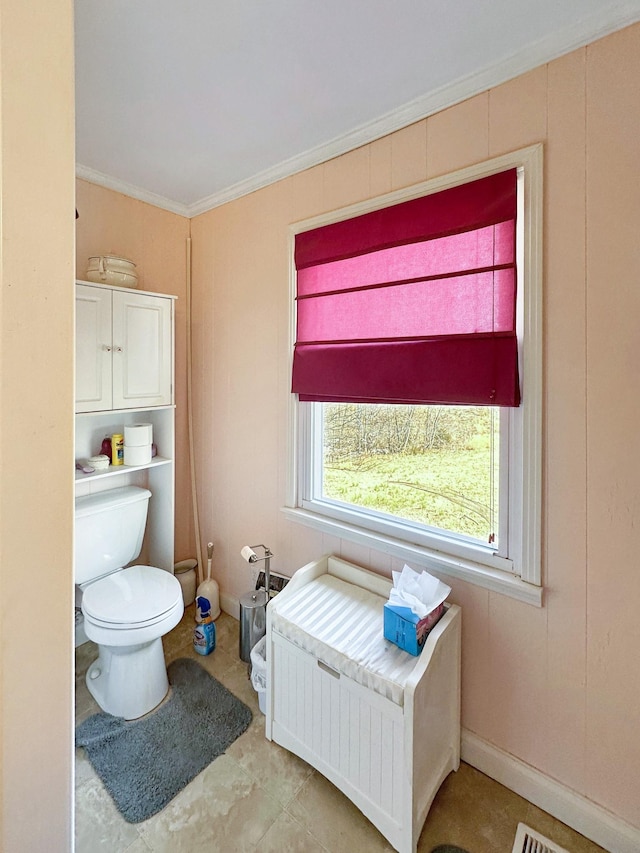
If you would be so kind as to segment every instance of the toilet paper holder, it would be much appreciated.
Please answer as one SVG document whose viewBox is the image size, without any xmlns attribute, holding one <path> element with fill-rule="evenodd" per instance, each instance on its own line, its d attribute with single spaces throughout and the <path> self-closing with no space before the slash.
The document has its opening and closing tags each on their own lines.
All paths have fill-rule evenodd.
<svg viewBox="0 0 640 853">
<path fill-rule="evenodd" d="M 241 550 L 241 556 L 250 564 L 254 564 L 258 562 L 264 561 L 265 587 L 268 602 L 270 595 L 270 561 L 273 554 L 269 547 L 262 544 L 257 544 L 250 546 L 244 546 Z M 264 552 L 264 556 L 258 557 L 254 550 L 256 548 L 261 548 Z"/>
</svg>

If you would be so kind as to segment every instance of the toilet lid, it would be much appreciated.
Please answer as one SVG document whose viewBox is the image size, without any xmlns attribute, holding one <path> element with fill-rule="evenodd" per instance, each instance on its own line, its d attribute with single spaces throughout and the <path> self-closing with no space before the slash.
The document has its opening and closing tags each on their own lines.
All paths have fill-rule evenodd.
<svg viewBox="0 0 640 853">
<path fill-rule="evenodd" d="M 176 606 L 177 601 L 182 598 L 182 590 L 179 582 L 171 573 L 154 567 L 144 566 L 133 566 L 108 576 L 89 585 L 83 592 L 82 608 L 86 615 L 101 622 L 116 625 L 128 624 L 132 626 L 155 621 Z"/>
</svg>

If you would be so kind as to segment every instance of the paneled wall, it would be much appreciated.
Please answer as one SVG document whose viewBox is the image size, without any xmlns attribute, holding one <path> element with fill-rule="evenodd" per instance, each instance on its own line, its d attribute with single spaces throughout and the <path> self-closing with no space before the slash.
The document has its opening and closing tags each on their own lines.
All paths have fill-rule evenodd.
<svg viewBox="0 0 640 853">
<path fill-rule="evenodd" d="M 544 436 L 544 608 L 538 609 L 455 580 L 452 599 L 463 607 L 463 726 L 639 828 L 640 672 L 636 659 L 640 643 L 638 550 L 639 468 L 636 450 L 640 414 L 636 362 L 640 308 L 640 205 L 638 155 L 640 132 L 640 28 L 636 25 L 371 144 L 209 212 L 192 220 L 194 293 L 195 423 L 203 537 L 216 542 L 215 572 L 223 593 L 238 596 L 249 590 L 253 576 L 239 555 L 242 545 L 264 542 L 277 554 L 273 565 L 288 572 L 328 550 L 386 573 L 399 566 L 383 554 L 319 534 L 285 520 L 280 510 L 285 500 L 289 379 L 289 224 L 541 141 L 545 145 Z"/>
</svg>

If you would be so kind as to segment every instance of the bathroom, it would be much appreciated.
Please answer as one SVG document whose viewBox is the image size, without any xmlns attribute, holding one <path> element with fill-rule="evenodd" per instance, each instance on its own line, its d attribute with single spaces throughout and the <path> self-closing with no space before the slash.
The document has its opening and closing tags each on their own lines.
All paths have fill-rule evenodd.
<svg viewBox="0 0 640 853">
<path fill-rule="evenodd" d="M 635 374 L 623 355 L 635 335 L 638 295 L 629 278 L 636 254 L 618 241 L 614 200 L 625 196 L 638 130 L 637 104 L 625 80 L 637 80 L 640 32 L 633 26 L 410 127 L 190 219 L 81 179 L 74 183 L 70 153 L 38 169 L 40 151 L 34 141 L 26 168 L 22 138 L 7 163 L 20 187 L 2 187 L 16 216 L 3 226 L 34 261 L 29 287 L 8 291 L 3 308 L 3 478 L 12 500 L 3 505 L 3 643 L 6 680 L 4 764 L 11 776 L 4 796 L 13 846 L 35 810 L 24 768 L 55 747 L 36 712 L 44 694 L 55 696 L 49 719 L 71 739 L 71 726 L 62 705 L 60 678 L 71 695 L 70 517 L 60 504 L 71 505 L 71 484 L 65 479 L 71 452 L 73 255 L 80 278 L 89 256 L 111 250 L 137 261 L 141 288 L 176 295 L 176 559 L 192 556 L 194 536 L 188 457 L 186 398 L 186 239 L 191 236 L 193 251 L 194 434 L 203 543 L 212 538 L 223 607 L 231 614 L 251 575 L 238 553 L 248 538 L 268 541 L 287 573 L 329 551 L 387 574 L 397 565 L 386 553 L 290 523 L 285 517 L 289 380 L 289 262 L 286 233 L 290 223 L 406 185 L 488 155 L 541 141 L 548 146 L 546 225 L 545 378 L 544 562 L 549 593 L 544 609 L 530 607 L 459 581 L 454 584 L 454 600 L 463 607 L 463 727 L 477 767 L 483 763 L 480 746 L 489 744 L 593 802 L 620 822 L 637 827 L 640 684 L 629 650 L 637 647 L 634 511 L 637 488 L 627 449 L 634 446 L 638 404 L 623 393 Z M 59 839 L 65 837 L 71 768 L 62 743 L 59 754 L 39 769 L 49 794 L 40 809 Z M 25 621 L 49 616 L 54 629 L 49 650 L 57 676 L 25 646 Z M 45 490 L 40 465 L 33 471 L 33 424 L 44 420 L 52 458 Z M 32 110 L 33 139 L 41 139 L 53 116 Z M 33 754 L 16 741 L 25 716 L 33 731 Z M 79 212 L 74 238 L 58 223 L 76 206 Z M 55 131 L 61 150 L 72 150 L 72 131 L 62 126 Z M 71 35 L 52 21 L 61 52 Z M 53 389 L 42 365 L 67 378 Z M 19 501 L 27 501 L 38 521 L 26 522 Z M 621 285 L 610 302 L 610 265 Z M 3 273 L 10 277 L 24 260 L 24 250 Z M 26 238 L 35 227 L 45 235 L 40 245 Z M 23 566 L 33 568 L 32 587 L 25 588 Z M 585 173 L 596 200 L 585 201 Z M 591 229 L 588 254 L 583 245 L 585 228 Z M 26 386 L 36 392 L 37 401 L 24 394 Z M 45 74 L 37 85 L 48 93 Z M 611 346 L 613 328 L 621 346 Z"/>
</svg>

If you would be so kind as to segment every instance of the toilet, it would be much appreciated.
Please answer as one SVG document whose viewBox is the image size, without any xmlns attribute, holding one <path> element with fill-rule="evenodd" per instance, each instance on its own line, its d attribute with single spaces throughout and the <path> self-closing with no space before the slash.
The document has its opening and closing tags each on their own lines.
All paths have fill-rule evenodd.
<svg viewBox="0 0 640 853">
<path fill-rule="evenodd" d="M 127 486 L 77 498 L 75 505 L 75 582 L 81 593 L 81 606 L 86 636 L 99 646 L 99 657 L 88 669 L 86 679 L 88 689 L 104 712 L 129 720 L 143 716 L 157 706 L 168 693 L 168 681 L 161 638 L 181 621 L 184 609 L 181 585 L 171 572 L 144 565 L 128 566 L 141 552 L 151 491 L 133 486 Z"/>
</svg>

